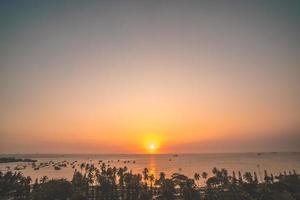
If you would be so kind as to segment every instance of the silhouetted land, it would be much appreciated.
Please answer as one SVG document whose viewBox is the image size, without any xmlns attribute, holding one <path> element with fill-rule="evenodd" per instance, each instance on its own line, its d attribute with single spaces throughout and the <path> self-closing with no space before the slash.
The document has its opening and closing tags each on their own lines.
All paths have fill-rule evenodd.
<svg viewBox="0 0 300 200">
<path fill-rule="evenodd" d="M 37 162 L 37 160 L 29 159 L 25 159 L 10 157 L 2 157 L 4 158 L 0 158 L 0 163 L 4 163 L 19 162 Z"/>
<path fill-rule="evenodd" d="M 117 200 L 149 200 L 153 199 L 162 200 L 174 200 L 172 199 L 193 200 L 199 199 L 208 200 L 300 200 L 300 183 L 299 176 L 295 171 L 287 173 L 281 174 L 275 177 L 271 174 L 269 176 L 266 170 L 264 173 L 264 181 L 259 182 L 256 173 L 245 172 L 244 174 L 232 172 L 230 176 L 226 169 L 220 169 L 215 168 L 212 170 L 213 176 L 208 177 L 206 172 L 200 173 L 195 173 L 194 177 L 190 178 L 182 174 L 176 173 L 167 178 L 163 172 L 156 178 L 150 174 L 146 167 L 141 174 L 134 174 L 125 167 L 121 168 L 111 167 L 102 162 L 100 168 L 87 164 L 81 167 L 81 171 L 75 170 L 71 181 L 64 179 L 54 179 L 50 180 L 45 176 L 38 180 L 32 181 L 30 177 L 25 177 L 19 172 L 0 172 L 0 199 L 3 200 L 13 199 L 18 200 Z M 205 182 L 204 186 L 198 184 L 200 180 Z"/>
</svg>

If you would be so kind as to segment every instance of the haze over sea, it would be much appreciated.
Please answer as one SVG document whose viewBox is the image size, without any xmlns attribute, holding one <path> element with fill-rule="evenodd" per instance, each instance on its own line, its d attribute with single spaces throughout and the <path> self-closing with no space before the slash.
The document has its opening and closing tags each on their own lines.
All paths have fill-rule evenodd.
<svg viewBox="0 0 300 200">
<path fill-rule="evenodd" d="M 299 173 L 300 169 L 300 152 L 280 153 L 272 152 L 274 153 L 244 153 L 206 154 L 178 154 L 178 156 L 175 154 L 96 154 L 68 154 L 64 155 L 52 154 L 29 154 L 23 155 L 19 154 L 15 155 L 8 155 L 16 157 L 37 159 L 37 163 L 53 161 L 54 163 L 58 162 L 67 161 L 70 163 L 77 161 L 74 169 L 70 165 L 55 171 L 52 165 L 40 168 L 39 170 L 35 170 L 31 167 L 31 163 L 28 167 L 21 171 L 24 175 L 29 176 L 33 179 L 47 176 L 50 178 L 62 178 L 71 179 L 72 176 L 75 169 L 80 170 L 80 165 L 82 162 L 93 164 L 98 167 L 100 166 L 99 159 L 111 166 L 122 167 L 126 166 L 135 173 L 142 173 L 142 171 L 146 166 L 149 170 L 150 174 L 153 174 L 157 177 L 159 173 L 163 171 L 168 176 L 176 172 L 182 173 L 192 177 L 195 172 L 201 173 L 205 171 L 210 175 L 213 167 L 228 169 L 229 174 L 231 174 L 233 170 L 244 172 L 248 171 L 252 172 L 256 171 L 260 180 L 265 170 L 277 176 L 280 172 L 284 173 L 284 171 L 288 172 L 294 170 Z M 0 163 L 0 171 L 6 171 L 8 165 L 12 170 L 17 166 L 21 166 L 27 163 Z M 9 156 L 1 154 L 0 157 Z"/>
</svg>

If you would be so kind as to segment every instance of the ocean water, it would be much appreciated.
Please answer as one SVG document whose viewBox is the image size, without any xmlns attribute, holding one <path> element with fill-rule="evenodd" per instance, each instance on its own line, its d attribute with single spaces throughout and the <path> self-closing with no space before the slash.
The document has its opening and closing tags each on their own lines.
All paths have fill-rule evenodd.
<svg viewBox="0 0 300 200">
<path fill-rule="evenodd" d="M 287 172 L 294 170 L 298 173 L 300 173 L 300 153 L 294 153 L 264 153 L 260 155 L 256 153 L 245 153 L 223 154 L 178 154 L 178 156 L 170 154 L 148 155 L 115 155 L 77 155 L 73 154 L 65 155 L 40 155 L 36 154 L 32 155 L 9 155 L 12 156 L 22 158 L 30 158 L 38 160 L 37 163 L 53 161 L 56 162 L 66 161 L 71 162 L 77 161 L 76 167 L 74 168 L 70 165 L 59 170 L 54 170 L 53 166 L 49 166 L 34 170 L 30 164 L 20 162 L 18 163 L 0 163 L 0 171 L 7 171 L 9 166 L 10 170 L 12 170 L 17 166 L 28 165 L 25 169 L 20 170 L 24 175 L 29 176 L 33 179 L 47 176 L 50 178 L 65 178 L 70 180 L 73 174 L 75 169 L 81 170 L 79 165 L 84 162 L 100 166 L 97 161 L 101 160 L 111 166 L 122 167 L 127 166 L 127 168 L 135 173 L 141 173 L 145 167 L 149 169 L 150 174 L 154 174 L 157 178 L 160 172 L 165 172 L 168 177 L 173 173 L 178 172 L 193 177 L 195 172 L 199 173 L 206 172 L 210 175 L 213 167 L 222 168 L 226 168 L 230 175 L 233 170 L 237 172 L 240 171 L 243 173 L 247 171 L 252 172 L 257 172 L 259 180 L 263 178 L 264 170 L 266 170 L 274 175 L 277 175 L 281 172 Z M 0 157 L 7 157 L 7 155 L 0 155 Z"/>
</svg>

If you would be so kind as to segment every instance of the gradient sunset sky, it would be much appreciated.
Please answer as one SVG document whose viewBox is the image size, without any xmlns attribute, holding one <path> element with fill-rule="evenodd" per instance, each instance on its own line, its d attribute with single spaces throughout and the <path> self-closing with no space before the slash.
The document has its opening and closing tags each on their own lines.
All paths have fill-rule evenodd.
<svg viewBox="0 0 300 200">
<path fill-rule="evenodd" d="M 156 153 L 182 152 L 186 153 L 270 151 L 300 151 L 300 1 L 211 1 L 153 0 L 83 1 L 0 1 L 0 153 L 147 153 L 151 145 L 155 145 Z"/>
</svg>

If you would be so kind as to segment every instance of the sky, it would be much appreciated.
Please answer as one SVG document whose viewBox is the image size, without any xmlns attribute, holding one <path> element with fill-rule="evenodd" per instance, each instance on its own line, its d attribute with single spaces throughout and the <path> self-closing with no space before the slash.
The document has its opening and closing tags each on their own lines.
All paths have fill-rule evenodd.
<svg viewBox="0 0 300 200">
<path fill-rule="evenodd" d="M 101 0 L 97 1 L 0 1 L 0 153 L 177 153 L 240 152 L 269 151 L 300 151 L 300 1 L 222 1 L 140 0 L 136 1 L 122 0 Z"/>
</svg>

